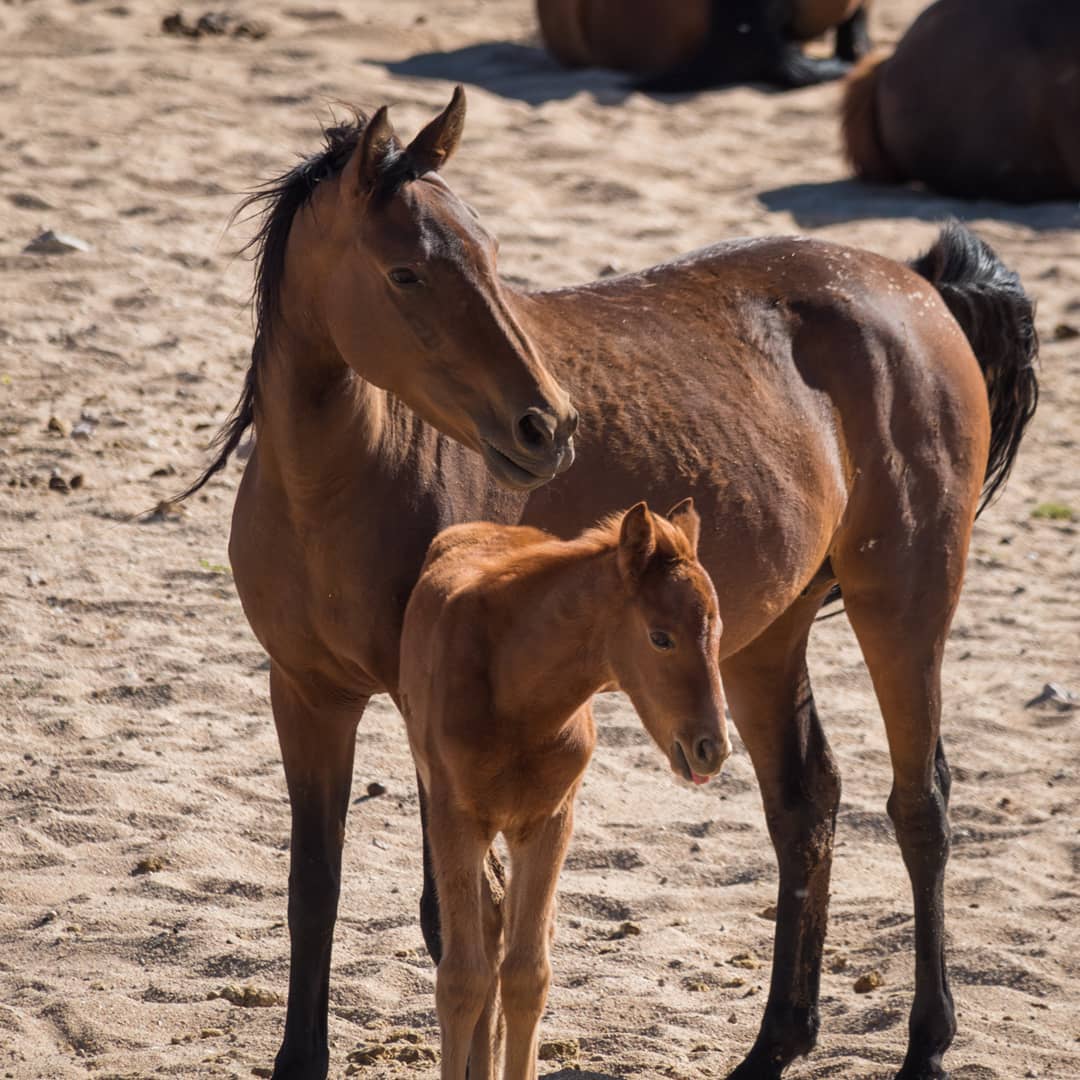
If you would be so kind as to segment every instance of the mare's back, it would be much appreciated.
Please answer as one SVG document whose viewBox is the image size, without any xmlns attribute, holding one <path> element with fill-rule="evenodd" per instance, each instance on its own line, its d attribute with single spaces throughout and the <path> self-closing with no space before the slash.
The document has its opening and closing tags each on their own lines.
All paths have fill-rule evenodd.
<svg viewBox="0 0 1080 1080">
<path fill-rule="evenodd" d="M 878 102 L 878 124 L 887 150 L 904 172 L 941 191 L 965 196 L 1031 200 L 1066 196 L 1080 187 L 1080 4 L 1047 0 L 941 0 L 919 16 L 882 70 Z"/>
</svg>

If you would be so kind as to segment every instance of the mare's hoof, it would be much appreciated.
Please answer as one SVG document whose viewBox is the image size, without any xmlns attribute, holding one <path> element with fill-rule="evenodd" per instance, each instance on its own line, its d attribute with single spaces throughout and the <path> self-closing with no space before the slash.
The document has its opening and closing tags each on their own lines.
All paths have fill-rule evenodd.
<svg viewBox="0 0 1080 1080">
<path fill-rule="evenodd" d="M 910 1067 L 905 1065 L 896 1076 L 895 1080 L 949 1080 L 950 1074 L 939 1066 L 932 1066 Z"/>
<path fill-rule="evenodd" d="M 781 1080 L 783 1066 L 771 1064 L 752 1052 L 735 1070 L 728 1075 L 727 1080 Z"/>
<path fill-rule="evenodd" d="M 272 1080 L 326 1080 L 329 1070 L 328 1056 L 315 1059 L 300 1060 L 296 1058 L 276 1061 L 272 1075 Z"/>
</svg>

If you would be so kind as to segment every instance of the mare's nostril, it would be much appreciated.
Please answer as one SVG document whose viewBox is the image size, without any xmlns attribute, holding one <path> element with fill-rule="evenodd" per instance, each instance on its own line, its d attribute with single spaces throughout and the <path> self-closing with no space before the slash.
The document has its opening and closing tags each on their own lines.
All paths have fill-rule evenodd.
<svg viewBox="0 0 1080 1080">
<path fill-rule="evenodd" d="M 580 417 L 578 412 L 575 408 L 570 407 L 567 418 L 566 425 L 566 434 L 567 438 L 572 438 L 577 432 Z"/>
<path fill-rule="evenodd" d="M 536 408 L 530 408 L 519 420 L 517 426 L 519 441 L 524 448 L 531 450 L 539 450 L 549 446 L 554 442 L 556 426 L 552 417 Z"/>
</svg>

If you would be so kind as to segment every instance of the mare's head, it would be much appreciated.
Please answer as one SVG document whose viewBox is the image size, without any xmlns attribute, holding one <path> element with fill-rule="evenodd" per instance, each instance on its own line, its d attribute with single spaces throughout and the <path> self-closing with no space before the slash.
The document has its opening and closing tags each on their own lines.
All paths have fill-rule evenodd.
<svg viewBox="0 0 1080 1080">
<path fill-rule="evenodd" d="M 397 136 L 385 107 L 339 134 L 338 171 L 318 187 L 303 225 L 290 236 L 289 256 L 299 272 L 289 282 L 298 283 L 343 361 L 366 380 L 393 393 L 436 428 L 482 454 L 490 470 L 503 485 L 523 491 L 538 486 L 571 466 L 577 414 L 564 391 L 549 372 L 514 312 L 496 270 L 497 243 L 470 208 L 453 193 L 438 172 L 460 143 L 465 115 L 465 95 L 459 86 L 447 108 L 406 145 Z"/>
<path fill-rule="evenodd" d="M 651 513 L 644 502 L 634 506 L 622 517 L 616 559 L 624 600 L 619 620 L 608 640 L 609 660 L 619 685 L 628 694 L 650 735 L 667 755 L 675 773 L 701 784 L 718 772 L 731 752 L 718 667 L 719 639 L 722 629 L 714 585 L 696 556 L 701 522 L 691 500 L 686 498 L 663 518 Z"/>
</svg>

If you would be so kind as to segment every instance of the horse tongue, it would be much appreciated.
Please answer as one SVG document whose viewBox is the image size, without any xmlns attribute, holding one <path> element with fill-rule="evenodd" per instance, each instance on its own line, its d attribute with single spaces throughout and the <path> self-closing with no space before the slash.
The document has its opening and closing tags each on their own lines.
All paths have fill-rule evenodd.
<svg viewBox="0 0 1080 1080">
<path fill-rule="evenodd" d="M 702 785 L 707 783 L 710 778 L 706 776 L 702 776 L 691 771 L 691 775 L 693 782 L 697 785 Z"/>
</svg>

